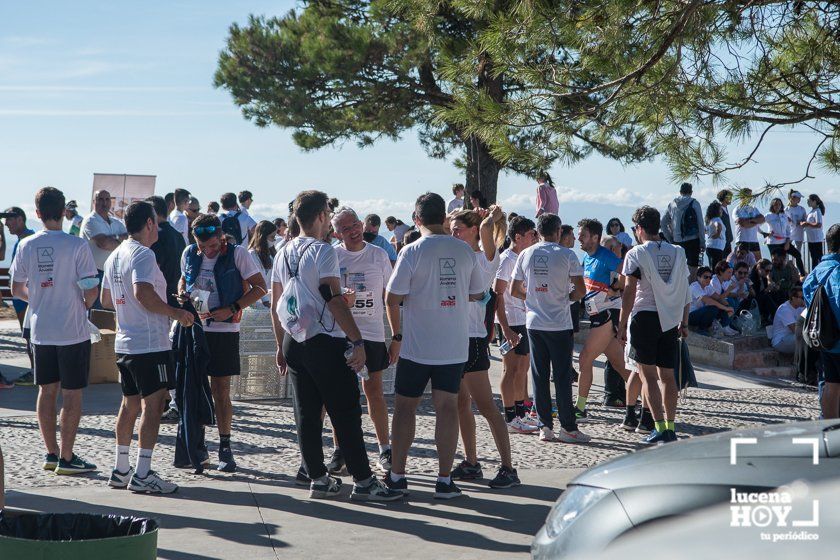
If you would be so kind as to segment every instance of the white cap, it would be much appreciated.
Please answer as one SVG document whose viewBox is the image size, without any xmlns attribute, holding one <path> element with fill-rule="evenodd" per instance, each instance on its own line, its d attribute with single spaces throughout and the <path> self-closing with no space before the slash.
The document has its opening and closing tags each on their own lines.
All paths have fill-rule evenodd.
<svg viewBox="0 0 840 560">
<path fill-rule="evenodd" d="M 799 191 L 794 191 L 790 193 L 790 198 L 795 197 L 800 199 L 804 197 L 803 196 Z"/>
</svg>

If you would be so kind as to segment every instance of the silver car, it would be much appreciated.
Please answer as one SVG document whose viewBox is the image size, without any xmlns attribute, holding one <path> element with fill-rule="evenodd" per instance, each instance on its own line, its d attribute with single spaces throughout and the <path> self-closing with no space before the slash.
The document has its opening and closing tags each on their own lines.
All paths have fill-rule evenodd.
<svg viewBox="0 0 840 560">
<path fill-rule="evenodd" d="M 818 481 L 840 476 L 840 419 L 771 425 L 747 430 L 740 430 L 693 438 L 622 456 L 587 470 L 571 482 L 555 504 L 532 544 L 532 557 L 536 559 L 561 558 L 571 554 L 599 552 L 620 537 L 637 528 L 704 507 L 733 500 L 733 489 L 737 493 L 765 492 L 795 480 Z"/>
</svg>

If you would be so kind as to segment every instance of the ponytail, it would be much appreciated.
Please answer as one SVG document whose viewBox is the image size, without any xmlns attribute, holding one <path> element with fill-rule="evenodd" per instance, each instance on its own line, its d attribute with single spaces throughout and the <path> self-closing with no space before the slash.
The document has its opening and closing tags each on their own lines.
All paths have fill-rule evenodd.
<svg viewBox="0 0 840 560">
<path fill-rule="evenodd" d="M 824 217 L 825 213 L 825 206 L 823 202 L 818 195 L 814 194 L 809 195 L 809 200 L 812 201 L 816 202 L 817 205 L 820 210 L 821 213 Z"/>
</svg>

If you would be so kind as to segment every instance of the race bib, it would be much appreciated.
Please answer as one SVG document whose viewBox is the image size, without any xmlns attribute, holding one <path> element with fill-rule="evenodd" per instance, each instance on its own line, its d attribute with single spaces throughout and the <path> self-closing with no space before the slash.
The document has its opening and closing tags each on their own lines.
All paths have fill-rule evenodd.
<svg viewBox="0 0 840 560">
<path fill-rule="evenodd" d="M 354 305 L 350 313 L 355 317 L 373 317 L 375 314 L 375 308 L 374 291 L 357 291 Z"/>
<path fill-rule="evenodd" d="M 593 316 L 605 309 L 606 295 L 604 292 L 590 292 L 584 299 L 584 305 L 588 315 Z"/>
</svg>

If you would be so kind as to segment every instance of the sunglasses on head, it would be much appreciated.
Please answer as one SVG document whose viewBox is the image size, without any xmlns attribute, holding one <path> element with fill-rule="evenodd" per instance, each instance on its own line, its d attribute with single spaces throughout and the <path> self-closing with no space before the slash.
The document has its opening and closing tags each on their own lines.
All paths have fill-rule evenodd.
<svg viewBox="0 0 840 560">
<path fill-rule="evenodd" d="M 211 225 L 213 226 L 199 226 L 194 228 L 194 234 L 199 235 L 212 235 L 217 231 L 221 229 L 220 226 Z"/>
</svg>

